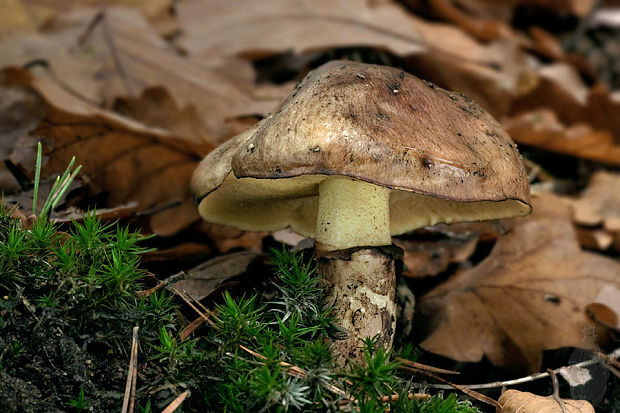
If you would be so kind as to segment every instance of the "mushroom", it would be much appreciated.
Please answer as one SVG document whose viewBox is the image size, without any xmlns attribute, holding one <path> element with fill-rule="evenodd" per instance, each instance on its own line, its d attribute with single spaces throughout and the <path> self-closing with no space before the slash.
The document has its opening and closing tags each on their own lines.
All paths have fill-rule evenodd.
<svg viewBox="0 0 620 413">
<path fill-rule="evenodd" d="M 395 323 L 395 260 L 402 251 L 393 245 L 390 237 L 432 224 L 494 219 L 528 214 L 531 208 L 527 175 L 515 145 L 509 136 L 487 112 L 463 95 L 449 92 L 395 68 L 344 61 L 332 61 L 311 72 L 289 95 L 275 112 L 245 132 L 226 142 L 204 158 L 194 175 L 191 184 L 201 216 L 209 221 L 251 231 L 271 231 L 288 227 L 305 236 L 313 237 L 327 303 L 332 306 L 344 334 L 333 342 L 338 363 L 344 364 L 348 358 L 361 358 L 360 339 L 380 334 L 380 343 L 389 348 L 393 342 Z"/>
</svg>

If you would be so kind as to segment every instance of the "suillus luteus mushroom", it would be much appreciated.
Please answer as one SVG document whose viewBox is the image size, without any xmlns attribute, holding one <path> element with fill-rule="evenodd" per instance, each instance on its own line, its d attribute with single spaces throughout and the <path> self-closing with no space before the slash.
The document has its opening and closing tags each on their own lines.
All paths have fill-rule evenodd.
<svg viewBox="0 0 620 413">
<path fill-rule="evenodd" d="M 205 157 L 194 174 L 192 186 L 201 216 L 209 221 L 252 231 L 266 231 L 290 227 L 300 234 L 314 238 L 326 303 L 333 306 L 335 315 L 344 334 L 332 343 L 339 363 L 360 356 L 360 339 L 380 334 L 380 344 L 391 347 L 395 325 L 395 258 L 400 250 L 391 243 L 390 237 L 432 224 L 483 220 L 526 215 L 531 209 L 527 175 L 515 144 L 490 115 L 472 101 L 461 95 L 449 92 L 395 68 L 344 61 L 333 61 L 314 70 L 292 91 L 275 112 L 245 132 L 228 141 Z"/>
</svg>

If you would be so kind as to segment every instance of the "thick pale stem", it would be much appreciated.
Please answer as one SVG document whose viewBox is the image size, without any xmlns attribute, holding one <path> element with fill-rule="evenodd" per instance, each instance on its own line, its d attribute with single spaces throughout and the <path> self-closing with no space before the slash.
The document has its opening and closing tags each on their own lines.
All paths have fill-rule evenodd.
<svg viewBox="0 0 620 413">
<path fill-rule="evenodd" d="M 317 249 L 328 251 L 341 250 L 361 246 L 379 246 L 391 244 L 391 239 L 389 217 L 389 201 L 390 189 L 369 183 L 346 177 L 329 177 L 322 182 L 319 187 L 319 201 L 316 232 Z"/>
<path fill-rule="evenodd" d="M 333 309 L 333 313 L 344 334 L 332 343 L 337 364 L 344 365 L 350 359 L 362 360 L 361 339 L 379 334 L 381 345 L 389 348 L 393 341 L 396 317 L 395 310 L 395 269 L 389 219 L 389 203 L 390 189 L 345 177 L 329 177 L 319 185 L 319 202 L 316 233 L 316 246 L 319 257 L 319 268 L 326 301 Z"/>
</svg>

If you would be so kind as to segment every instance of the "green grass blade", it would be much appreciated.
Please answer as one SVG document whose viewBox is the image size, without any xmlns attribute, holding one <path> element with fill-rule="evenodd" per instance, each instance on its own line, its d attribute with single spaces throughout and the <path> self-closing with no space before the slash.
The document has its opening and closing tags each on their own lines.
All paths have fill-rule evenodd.
<svg viewBox="0 0 620 413">
<path fill-rule="evenodd" d="M 37 147 L 37 154 L 35 171 L 34 188 L 33 198 L 32 213 L 36 215 L 36 211 L 38 196 L 40 178 L 40 174 L 42 161 L 42 147 L 41 142 L 38 142 Z"/>
</svg>

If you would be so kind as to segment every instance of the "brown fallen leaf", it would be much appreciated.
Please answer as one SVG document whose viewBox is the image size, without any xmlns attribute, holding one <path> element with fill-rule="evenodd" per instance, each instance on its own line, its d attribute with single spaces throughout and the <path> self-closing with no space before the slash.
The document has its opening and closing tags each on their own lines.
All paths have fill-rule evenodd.
<svg viewBox="0 0 620 413">
<path fill-rule="evenodd" d="M 566 63 L 554 63 L 556 64 L 541 66 L 537 71 L 536 86 L 511 102 L 510 117 L 505 126 L 517 129 L 513 138 L 518 141 L 547 149 L 609 163 L 620 164 L 620 117 L 608 115 L 620 111 L 620 96 L 611 93 L 602 85 L 598 84 L 591 88 L 587 87 L 575 69 Z M 548 125 L 536 127 L 537 113 L 546 113 L 542 123 Z M 538 133 L 538 140 L 527 137 L 527 130 Z M 546 135 L 546 139 L 539 135 Z"/>
<path fill-rule="evenodd" d="M 45 110 L 45 106 L 41 98 L 28 89 L 19 87 L 6 87 L 0 85 L 0 160 L 6 160 L 13 148 L 17 139 L 27 133 L 39 123 L 44 115 Z M 24 182 L 19 182 L 4 162 L 0 162 L 0 191 L 4 194 L 11 194 L 16 192 L 20 189 Z"/>
<path fill-rule="evenodd" d="M 611 247 L 614 243 L 614 233 L 613 233 L 602 228 L 590 228 L 578 226 L 575 228 L 580 245 L 584 248 L 591 250 L 597 250 L 604 251 Z"/>
<path fill-rule="evenodd" d="M 192 56 L 241 56 L 251 59 L 291 52 L 298 55 L 347 47 L 369 47 L 390 52 L 401 57 L 418 57 L 409 67 L 415 69 L 424 62 L 428 65 L 429 80 L 433 80 L 433 70 L 444 70 L 436 83 L 449 89 L 465 93 L 495 115 L 502 114 L 496 107 L 505 109 L 510 98 L 522 93 L 523 80 L 531 71 L 526 64 L 512 64 L 517 61 L 525 63 L 526 55 L 514 45 L 483 45 L 453 25 L 426 21 L 408 12 L 394 1 L 369 2 L 365 0 L 304 0 L 293 3 L 287 0 L 268 0 L 239 7 L 234 3 L 216 0 L 188 0 L 179 4 L 177 10 L 183 33 L 178 39 L 177 44 Z"/>
<path fill-rule="evenodd" d="M 602 162 L 620 164 L 620 142 L 616 142 L 609 130 L 595 130 L 589 124 L 584 122 L 568 125 L 563 124 L 558 118 L 555 112 L 548 108 L 539 108 L 515 116 L 504 121 L 502 125 L 516 142 L 537 147 L 556 152 Z"/>
<path fill-rule="evenodd" d="M 605 229 L 612 232 L 620 232 L 620 174 L 603 171 L 599 171 L 593 174 L 587 187 L 577 200 L 572 204 L 575 222 L 581 225 L 590 226 L 601 226 Z"/>
<path fill-rule="evenodd" d="M 506 36 L 515 36 L 509 25 L 515 5 L 513 1 L 507 1 L 499 2 L 491 0 L 432 0 L 428 1 L 414 0 L 405 0 L 404 3 L 416 11 L 427 13 L 431 13 L 434 17 L 442 19 L 455 24 L 474 37 L 483 41 L 489 41 Z"/>
<path fill-rule="evenodd" d="M 210 144 L 195 144 L 160 130 L 146 127 L 136 122 L 97 108 L 77 98 L 47 78 L 37 78 L 26 70 L 14 68 L 0 72 L 0 82 L 12 86 L 29 87 L 41 95 L 46 103 L 46 116 L 30 133 L 31 138 L 21 139 L 22 146 L 12 152 L 11 159 L 15 165 L 20 165 L 33 177 L 34 139 L 42 140 L 45 154 L 42 177 L 63 171 L 70 159 L 74 156 L 83 167 L 82 176 L 86 176 L 94 193 L 103 193 L 107 195 L 108 206 L 115 206 L 132 201 L 136 201 L 138 213 L 164 205 L 170 205 L 174 200 L 182 206 L 187 202 L 191 202 L 188 186 L 190 176 L 203 155 L 213 148 Z M 194 208 L 177 209 L 173 206 L 165 209 L 175 218 L 168 221 L 162 233 L 169 234 L 178 231 L 188 223 L 197 219 L 197 214 Z M 152 230 L 158 234 L 161 230 L 151 222 Z"/>
<path fill-rule="evenodd" d="M 456 274 L 450 279 L 420 298 L 420 312 L 428 330 L 426 337 L 420 344 L 425 350 L 461 361 L 478 362 L 484 355 L 497 366 L 526 368 L 538 372 L 544 350 L 578 345 L 582 341 L 584 328 L 589 322 L 585 308 L 595 301 L 620 312 L 616 303 L 620 303 L 620 263 L 612 259 L 580 250 L 571 221 L 570 208 L 564 200 L 550 194 L 542 194 L 535 198 L 532 216 L 517 221 L 513 230 L 499 239 L 489 256 L 476 267 Z"/>
<path fill-rule="evenodd" d="M 4 20 L 0 17 L 0 21 L 3 28 L 16 26 L 24 20 L 29 21 L 25 28 L 41 26 L 51 19 L 59 15 L 81 8 L 108 6 L 124 6 L 138 9 L 150 21 L 155 23 L 164 24 L 171 18 L 170 11 L 173 1 L 171 0 L 108 0 L 104 3 L 98 0 L 9 0 L 4 0 L 3 3 L 7 9 L 1 9 L 0 16 L 4 16 L 11 17 Z"/>
<path fill-rule="evenodd" d="M 177 11 L 183 32 L 178 41 L 179 45 L 193 55 L 215 55 L 222 54 L 255 58 L 290 51 L 296 54 L 302 54 L 323 49 L 342 47 L 367 46 L 388 50 L 399 55 L 418 53 L 426 50 L 425 41 L 413 18 L 401 8 L 390 2 L 385 2 L 375 7 L 369 7 L 365 0 L 341 1 L 301 1 L 293 3 L 286 0 L 268 0 L 256 3 L 250 2 L 241 7 L 231 2 L 214 0 L 202 1 L 190 0 L 178 4 Z M 477 46 L 474 41 L 463 36 L 470 49 Z M 458 31 L 446 28 L 446 32 Z"/>
<path fill-rule="evenodd" d="M 527 392 L 523 392 L 511 389 L 503 393 L 498 401 L 503 407 L 495 409 L 497 413 L 590 413 L 594 413 L 595 411 L 591 404 L 587 401 L 581 400 L 561 399 L 565 409 L 563 410 L 561 404 L 551 396 L 540 396 Z"/>
<path fill-rule="evenodd" d="M 261 242 L 264 237 L 269 234 L 266 232 L 247 232 L 228 226 L 203 222 L 201 228 L 209 237 L 214 243 L 220 252 L 226 252 L 236 248 L 242 248 L 256 251 L 260 250 Z"/>
<path fill-rule="evenodd" d="M 249 63 L 231 57 L 214 59 L 204 63 L 199 60 L 178 55 L 154 30 L 136 9 L 108 8 L 104 12 L 92 9 L 82 9 L 59 15 L 47 23 L 41 34 L 12 36 L 0 42 L 0 67 L 10 65 L 21 65 L 34 61 L 46 64 L 48 70 L 38 72 L 38 76 L 46 76 L 70 92 L 100 107 L 111 108 L 118 97 L 137 99 L 142 95 L 142 101 L 148 98 L 142 94 L 152 88 L 166 89 L 171 101 L 166 105 L 174 107 L 187 118 L 191 118 L 192 126 L 188 128 L 183 122 L 173 123 L 171 117 L 163 118 L 155 126 L 180 128 L 187 133 L 186 138 L 199 142 L 210 141 L 217 142 L 232 135 L 227 126 L 227 119 L 247 114 L 246 108 L 251 102 L 250 90 L 254 74 Z M 222 67 L 228 65 L 237 67 L 224 75 Z M 151 117 L 150 122 L 157 122 L 157 118 Z M 245 66 L 242 71 L 237 66 Z"/>
<path fill-rule="evenodd" d="M 462 262 L 466 260 L 475 250 L 478 240 L 478 236 L 471 236 L 463 238 L 449 238 L 430 241 L 406 240 L 394 239 L 394 244 L 402 248 L 404 252 L 403 262 L 406 268 L 403 272 L 404 276 L 415 278 L 436 275 L 444 271 L 448 268 L 449 264 Z"/>
<path fill-rule="evenodd" d="M 0 39 L 13 33 L 25 31 L 33 31 L 36 27 L 36 23 L 28 11 L 28 9 L 24 2 L 19 0 L 3 0 L 0 4 Z"/>
<path fill-rule="evenodd" d="M 139 97 L 120 97 L 116 99 L 113 105 L 113 110 L 118 113 L 129 118 L 135 119 L 143 123 L 148 126 L 156 127 L 160 127 L 178 136 L 193 137 L 205 137 L 209 136 L 209 132 L 200 117 L 194 106 L 187 106 L 180 109 L 166 88 L 160 87 L 150 87 L 143 90 Z"/>
<path fill-rule="evenodd" d="M 175 288 L 185 291 L 197 300 L 201 300 L 211 294 L 231 279 L 242 274 L 247 270 L 251 263 L 258 259 L 263 254 L 247 251 L 242 251 L 228 254 L 217 257 L 203 263 L 198 266 L 187 271 L 187 274 L 184 279 L 173 284 Z"/>
</svg>

